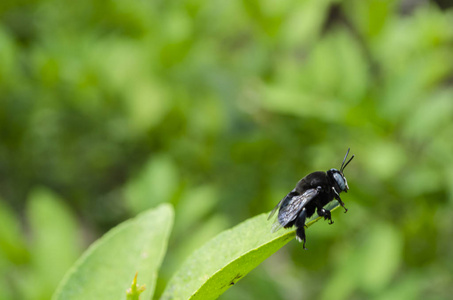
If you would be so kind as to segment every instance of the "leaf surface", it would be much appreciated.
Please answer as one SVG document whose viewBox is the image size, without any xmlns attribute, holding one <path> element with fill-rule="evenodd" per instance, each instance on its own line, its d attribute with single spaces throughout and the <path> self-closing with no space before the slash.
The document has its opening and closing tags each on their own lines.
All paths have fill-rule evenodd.
<svg viewBox="0 0 453 300">
<path fill-rule="evenodd" d="M 147 286 L 142 295 L 143 299 L 151 299 L 154 292 L 158 269 L 166 251 L 168 239 L 173 222 L 173 208 L 166 203 L 156 208 L 146 211 L 135 218 L 122 223 L 108 232 L 87 250 L 66 275 L 53 297 L 54 300 L 65 299 L 125 299 L 127 290 L 130 286 L 137 271 L 141 282 Z"/>
<path fill-rule="evenodd" d="M 271 234 L 272 222 L 267 220 L 267 214 L 262 214 L 249 219 L 234 227 L 221 233 L 194 252 L 172 278 L 162 296 L 160 300 L 175 299 L 215 299 L 261 263 L 295 237 L 295 230 L 281 230 Z M 309 226 L 318 220 L 318 216 L 307 221 L 306 225 Z M 337 205 L 333 204 L 331 208 L 335 209 Z"/>
</svg>

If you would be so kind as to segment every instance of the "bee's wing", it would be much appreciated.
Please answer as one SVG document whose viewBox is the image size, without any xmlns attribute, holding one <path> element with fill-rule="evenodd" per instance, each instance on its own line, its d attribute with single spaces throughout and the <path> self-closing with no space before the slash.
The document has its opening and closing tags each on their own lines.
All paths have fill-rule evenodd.
<svg viewBox="0 0 453 300">
<path fill-rule="evenodd" d="M 294 190 L 290 193 L 283 199 L 279 203 L 271 214 L 275 213 L 275 211 L 279 206 L 280 208 L 277 221 L 273 224 L 272 228 L 272 232 L 274 232 L 281 228 L 285 226 L 296 219 L 302 208 L 314 198 L 319 192 L 315 189 L 309 189 L 301 195 L 294 194 Z"/>
<path fill-rule="evenodd" d="M 273 209 L 270 213 L 267 220 L 270 220 L 275 213 L 280 207 L 285 200 L 292 197 L 294 195 L 296 195 L 296 189 L 294 189 L 289 193 L 282 199 L 281 200 Z"/>
<path fill-rule="evenodd" d="M 287 201 L 294 196 L 298 195 L 297 194 L 296 189 L 294 189 L 284 197 L 274 208 L 270 213 L 267 220 L 270 220 L 278 209 L 279 209 L 285 200 Z M 282 226 L 279 222 L 277 217 L 277 219 L 273 224 L 271 230 L 271 232 L 275 232 L 279 230 Z"/>
<path fill-rule="evenodd" d="M 279 222 L 278 219 L 272 224 L 271 231 L 271 233 L 273 233 L 277 231 L 283 227 Z"/>
<path fill-rule="evenodd" d="M 290 192 L 281 200 L 280 201 L 277 205 L 275 205 L 274 209 L 269 213 L 269 217 L 267 217 L 267 220 L 270 220 L 275 213 L 280 207 L 286 199 L 292 198 L 292 197 L 297 195 L 296 189 L 295 188 Z"/>
<path fill-rule="evenodd" d="M 273 209 L 270 213 L 267 219 L 268 220 L 270 220 L 280 206 L 283 201 L 286 197 L 282 199 Z"/>
</svg>

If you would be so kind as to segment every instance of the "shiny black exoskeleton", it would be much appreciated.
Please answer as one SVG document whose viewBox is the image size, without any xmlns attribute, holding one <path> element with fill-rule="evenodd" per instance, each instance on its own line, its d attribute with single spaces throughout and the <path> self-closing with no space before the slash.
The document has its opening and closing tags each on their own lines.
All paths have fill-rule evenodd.
<svg viewBox="0 0 453 300">
<path fill-rule="evenodd" d="M 333 223 L 330 211 L 324 208 L 325 205 L 336 199 L 343 208 L 347 211 L 339 195 L 342 191 L 347 192 L 349 188 L 345 177 L 343 173 L 344 169 L 354 157 L 354 155 L 345 163 L 347 157 L 350 149 L 348 149 L 341 166 L 339 170 L 335 169 L 331 169 L 326 172 L 319 171 L 309 174 L 300 180 L 294 189 L 283 198 L 271 212 L 268 219 L 272 217 L 278 208 L 278 219 L 272 227 L 272 231 L 276 231 L 282 227 L 287 228 L 296 225 L 296 237 L 299 242 L 303 242 L 303 246 L 305 250 L 306 237 L 304 228 L 306 219 L 311 217 L 317 211 L 318 215 L 329 221 L 329 225 Z"/>
</svg>

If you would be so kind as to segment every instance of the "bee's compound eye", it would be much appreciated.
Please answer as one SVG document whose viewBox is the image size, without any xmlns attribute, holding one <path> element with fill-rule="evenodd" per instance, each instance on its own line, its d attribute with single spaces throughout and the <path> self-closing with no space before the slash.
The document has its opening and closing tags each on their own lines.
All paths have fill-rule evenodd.
<svg viewBox="0 0 453 300">
<path fill-rule="evenodd" d="M 333 173 L 333 176 L 338 185 L 342 191 L 344 191 L 346 187 L 345 181 L 343 177 L 342 177 L 340 173 L 335 173 L 337 172 Z"/>
</svg>

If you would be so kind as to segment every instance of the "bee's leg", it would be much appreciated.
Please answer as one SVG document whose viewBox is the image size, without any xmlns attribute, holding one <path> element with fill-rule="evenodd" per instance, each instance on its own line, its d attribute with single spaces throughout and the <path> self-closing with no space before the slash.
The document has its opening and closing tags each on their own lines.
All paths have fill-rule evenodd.
<svg viewBox="0 0 453 300">
<path fill-rule="evenodd" d="M 303 242 L 303 247 L 306 251 L 305 245 L 306 241 L 305 228 L 304 230 L 305 224 L 306 216 L 306 210 L 304 207 L 299 214 L 296 220 L 295 225 L 297 229 L 296 230 L 296 238 L 299 242 Z"/>
<path fill-rule="evenodd" d="M 333 190 L 335 194 L 335 198 L 339 203 L 345 210 L 345 214 L 348 210 L 344 205 L 344 203 L 341 199 L 339 195 L 336 191 L 334 187 L 332 187 L 332 191 Z"/>
<path fill-rule="evenodd" d="M 333 224 L 334 223 L 332 219 L 331 218 L 331 214 L 330 210 L 327 210 L 323 208 L 319 208 L 318 206 L 317 212 L 319 216 L 324 217 L 325 220 L 329 220 L 329 224 Z"/>
</svg>

